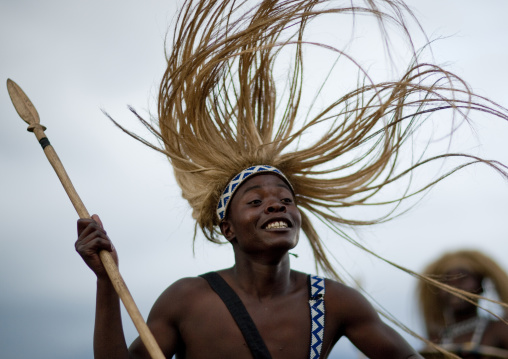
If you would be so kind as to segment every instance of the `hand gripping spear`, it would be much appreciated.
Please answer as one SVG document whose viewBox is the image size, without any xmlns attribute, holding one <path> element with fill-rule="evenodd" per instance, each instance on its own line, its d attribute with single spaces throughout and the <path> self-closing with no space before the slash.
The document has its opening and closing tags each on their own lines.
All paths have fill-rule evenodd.
<svg viewBox="0 0 508 359">
<path fill-rule="evenodd" d="M 44 132 L 47 128 L 40 124 L 39 116 L 31 101 L 18 85 L 9 78 L 7 84 L 8 91 L 13 104 L 20 117 L 29 125 L 27 130 L 34 133 L 56 173 L 80 218 L 90 218 L 89 214 L 77 193 L 53 147 L 51 145 Z M 162 352 L 145 322 L 130 293 L 111 255 L 108 251 L 102 250 L 99 254 L 101 260 L 115 289 L 124 305 L 140 335 L 140 337 L 147 349 L 153 359 L 161 359 L 165 358 Z"/>
</svg>

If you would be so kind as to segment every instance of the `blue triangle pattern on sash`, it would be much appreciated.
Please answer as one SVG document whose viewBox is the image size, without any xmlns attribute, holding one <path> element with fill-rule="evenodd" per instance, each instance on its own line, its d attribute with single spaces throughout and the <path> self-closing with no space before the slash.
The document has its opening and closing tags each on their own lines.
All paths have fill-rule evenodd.
<svg viewBox="0 0 508 359">
<path fill-rule="evenodd" d="M 312 359 L 319 359 L 320 357 L 323 341 L 324 334 L 325 316 L 324 298 L 325 290 L 325 285 L 324 278 L 314 275 L 310 277 L 310 290 L 311 290 L 309 302 L 311 317 L 311 344 L 309 358 Z"/>
</svg>

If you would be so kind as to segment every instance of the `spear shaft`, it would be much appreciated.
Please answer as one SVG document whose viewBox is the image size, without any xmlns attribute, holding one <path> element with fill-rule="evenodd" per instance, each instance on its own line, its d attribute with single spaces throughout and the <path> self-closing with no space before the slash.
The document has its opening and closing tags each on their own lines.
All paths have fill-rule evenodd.
<svg viewBox="0 0 508 359">
<path fill-rule="evenodd" d="M 34 133 L 37 139 L 41 145 L 47 158 L 54 169 L 74 207 L 80 218 L 91 218 L 87 210 L 76 191 L 59 158 L 44 132 L 47 128 L 40 124 L 39 116 L 33 104 L 19 86 L 9 78 L 7 84 L 8 91 L 15 109 L 23 120 L 29 124 L 27 130 Z M 153 359 L 161 359 L 165 358 L 162 352 L 145 322 L 130 293 L 126 285 L 110 252 L 103 250 L 98 254 L 116 291 L 123 303 L 135 326 L 145 346 Z"/>
</svg>

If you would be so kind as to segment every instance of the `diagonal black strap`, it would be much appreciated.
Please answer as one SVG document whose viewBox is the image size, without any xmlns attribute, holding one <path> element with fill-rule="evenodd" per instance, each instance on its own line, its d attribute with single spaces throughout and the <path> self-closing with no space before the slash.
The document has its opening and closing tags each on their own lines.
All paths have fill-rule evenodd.
<svg viewBox="0 0 508 359">
<path fill-rule="evenodd" d="M 271 356 L 252 319 L 238 296 L 222 277 L 217 272 L 210 272 L 199 276 L 207 280 L 210 286 L 219 296 L 225 304 L 241 331 L 252 354 L 254 359 L 271 359 Z"/>
</svg>

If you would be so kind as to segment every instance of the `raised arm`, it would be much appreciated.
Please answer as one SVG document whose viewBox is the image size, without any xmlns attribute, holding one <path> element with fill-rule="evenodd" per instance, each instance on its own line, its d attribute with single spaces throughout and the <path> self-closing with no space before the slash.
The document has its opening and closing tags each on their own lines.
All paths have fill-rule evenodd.
<svg viewBox="0 0 508 359">
<path fill-rule="evenodd" d="M 423 359 L 397 332 L 383 322 L 372 306 L 360 293 L 353 289 L 332 281 L 327 287 L 327 300 L 326 298 L 327 311 L 334 320 L 338 320 L 345 336 L 364 354 L 371 359 Z"/>
<path fill-rule="evenodd" d="M 97 276 L 97 287 L 96 310 L 94 337 L 94 355 L 95 359 L 138 358 L 151 358 L 139 338 L 134 342 L 129 352 L 125 339 L 122 324 L 119 298 L 98 255 L 99 251 L 106 250 L 111 252 L 114 259 L 118 264 L 118 257 L 115 249 L 97 215 L 93 215 L 91 219 L 78 219 L 78 239 L 75 244 L 75 248 L 85 262 Z M 171 358 L 174 353 L 177 335 L 171 332 L 163 312 L 159 310 L 156 303 L 147 323 L 154 336 L 166 357 Z"/>
<path fill-rule="evenodd" d="M 118 262 L 117 253 L 101 223 L 100 219 L 97 215 L 93 215 L 91 219 L 82 219 L 78 220 L 78 239 L 75 244 L 76 250 L 87 264 L 97 276 L 96 313 L 95 319 L 94 342 L 94 357 L 98 359 L 103 358 L 120 358 L 124 359 L 129 358 L 127 347 L 124 336 L 121 319 L 120 304 L 119 298 L 98 255 L 99 251 L 104 250 L 110 251 L 117 264 Z"/>
</svg>

